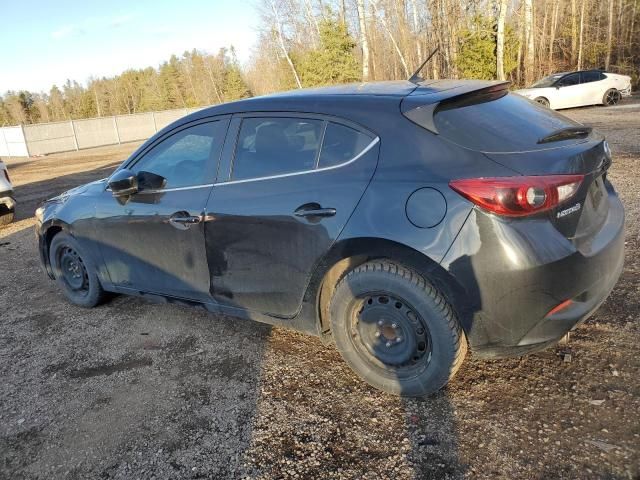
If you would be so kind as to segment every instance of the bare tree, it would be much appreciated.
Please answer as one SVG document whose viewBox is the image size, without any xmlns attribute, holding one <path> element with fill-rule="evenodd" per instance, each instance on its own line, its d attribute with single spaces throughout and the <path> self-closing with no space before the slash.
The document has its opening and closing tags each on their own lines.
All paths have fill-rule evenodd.
<svg viewBox="0 0 640 480">
<path fill-rule="evenodd" d="M 496 49 L 496 75 L 499 80 L 505 80 L 504 67 L 504 40 L 505 22 L 507 10 L 507 0 L 499 0 L 499 5 L 497 26 Z"/>
<path fill-rule="evenodd" d="M 370 54 L 367 33 L 365 11 L 365 4 L 364 0 L 357 0 L 357 11 L 359 20 L 360 40 L 362 51 L 362 77 L 363 81 L 368 81 L 370 76 L 369 69 Z"/>
<path fill-rule="evenodd" d="M 411 0 L 411 7 L 412 13 L 413 27 L 415 38 L 416 48 L 416 52 L 418 59 L 418 63 L 423 61 L 422 45 L 420 37 L 420 28 L 418 12 L 417 0 Z"/>
<path fill-rule="evenodd" d="M 376 17 L 378 17 L 384 29 L 392 43 L 395 50 L 401 63 L 406 77 L 408 78 L 410 74 L 405 58 L 403 54 L 398 45 L 398 43 L 384 15 L 379 15 L 379 11 L 377 3 L 377 0 L 371 0 L 371 3 L 376 13 Z"/>
<path fill-rule="evenodd" d="M 576 0 L 571 0 L 571 64 L 575 65 L 577 53 L 578 34 L 577 29 L 577 13 Z"/>
<path fill-rule="evenodd" d="M 534 48 L 533 9 L 533 0 L 524 0 L 524 34 L 526 47 L 525 48 L 524 62 L 525 64 L 525 83 L 528 84 L 532 83 L 534 74 L 534 58 L 535 52 Z"/>
<path fill-rule="evenodd" d="M 282 53 L 284 56 L 291 70 L 295 80 L 297 88 L 303 88 L 298 74 L 294 64 L 288 52 L 284 39 L 283 28 L 282 23 L 278 9 L 275 0 L 269 0 L 269 5 L 273 14 L 274 18 L 273 18 L 279 45 Z"/>
<path fill-rule="evenodd" d="M 582 0 L 580 14 L 579 39 L 578 48 L 577 65 L 577 69 L 580 70 L 582 69 L 583 59 L 583 47 L 584 27 L 584 23 L 585 7 L 587 0 Z"/>
<path fill-rule="evenodd" d="M 556 32 L 557 28 L 559 8 L 560 2 L 555 2 L 554 5 L 550 30 L 549 47 L 549 54 L 548 59 L 549 69 L 552 70 L 553 68 L 553 63 L 554 45 Z"/>
<path fill-rule="evenodd" d="M 608 70 L 610 65 L 611 57 L 612 44 L 613 22 L 613 12 L 614 0 L 610 0 L 608 5 L 609 9 L 608 16 L 608 22 L 607 43 L 607 47 L 605 61 L 605 69 Z"/>
</svg>

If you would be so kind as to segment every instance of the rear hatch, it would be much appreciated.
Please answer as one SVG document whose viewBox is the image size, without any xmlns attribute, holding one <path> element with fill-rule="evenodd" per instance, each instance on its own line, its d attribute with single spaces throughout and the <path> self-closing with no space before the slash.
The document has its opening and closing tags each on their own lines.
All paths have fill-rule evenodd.
<svg viewBox="0 0 640 480">
<path fill-rule="evenodd" d="M 611 163 L 610 152 L 603 138 L 586 127 L 555 112 L 508 91 L 508 82 L 457 82 L 463 86 L 438 90 L 434 84 L 420 87 L 404 99 L 401 108 L 406 117 L 444 139 L 466 149 L 480 152 L 492 160 L 510 169 L 517 175 L 532 176 L 566 174 L 583 174 L 584 179 L 575 195 L 552 210 L 544 213 L 567 238 L 578 239 L 593 236 L 606 220 L 609 206 L 606 184 L 606 173 Z"/>
</svg>

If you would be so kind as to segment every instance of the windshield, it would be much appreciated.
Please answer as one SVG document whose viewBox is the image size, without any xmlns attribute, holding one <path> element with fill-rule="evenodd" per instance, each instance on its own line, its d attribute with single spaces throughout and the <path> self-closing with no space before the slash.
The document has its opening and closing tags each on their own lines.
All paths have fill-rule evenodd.
<svg viewBox="0 0 640 480">
<path fill-rule="evenodd" d="M 546 77 L 533 84 L 530 88 L 544 88 L 553 86 L 553 85 L 556 81 L 564 76 L 564 74 L 554 74 Z"/>
</svg>

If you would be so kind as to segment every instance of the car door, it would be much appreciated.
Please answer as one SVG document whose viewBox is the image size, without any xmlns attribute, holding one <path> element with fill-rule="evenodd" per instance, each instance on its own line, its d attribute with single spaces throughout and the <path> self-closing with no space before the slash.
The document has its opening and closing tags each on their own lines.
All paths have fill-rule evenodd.
<svg viewBox="0 0 640 480">
<path fill-rule="evenodd" d="M 206 259 L 204 232 L 204 210 L 215 179 L 218 162 L 230 117 L 216 118 L 180 126 L 168 133 L 123 166 L 137 174 L 140 187 L 138 193 L 122 198 L 114 198 L 107 189 L 96 206 L 95 230 L 108 274 L 113 284 L 118 288 L 148 292 L 195 300 L 209 300 L 209 274 Z M 162 188 L 144 188 L 145 171 L 165 178 Z"/>
<path fill-rule="evenodd" d="M 557 104 L 557 108 L 568 108 L 582 105 L 581 101 L 582 93 L 582 87 L 580 81 L 580 72 L 567 75 L 562 78 L 557 82 L 556 87 L 558 87 Z"/>
<path fill-rule="evenodd" d="M 232 120 L 221 166 L 221 175 L 215 185 L 207 206 L 206 240 L 213 299 L 222 306 L 281 317 L 291 317 L 297 313 L 313 269 L 336 240 L 363 194 L 376 168 L 378 156 L 378 137 L 351 123 L 331 118 L 310 115 L 269 113 L 237 116 Z"/>
<path fill-rule="evenodd" d="M 602 81 L 604 77 L 599 71 L 586 71 L 581 73 L 581 80 L 582 94 L 580 100 L 580 105 L 593 105 L 601 102 L 606 89 L 605 82 Z"/>
</svg>

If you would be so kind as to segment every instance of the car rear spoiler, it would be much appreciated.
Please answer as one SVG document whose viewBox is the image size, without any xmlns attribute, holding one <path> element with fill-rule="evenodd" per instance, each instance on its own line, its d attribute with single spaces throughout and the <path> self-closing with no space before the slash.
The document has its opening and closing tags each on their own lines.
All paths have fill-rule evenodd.
<svg viewBox="0 0 640 480">
<path fill-rule="evenodd" d="M 428 88 L 435 83 L 423 84 L 402 100 L 401 107 L 402 114 L 411 121 L 435 134 L 439 133 L 434 122 L 435 113 L 440 110 L 456 108 L 485 102 L 497 99 L 507 94 L 510 81 L 488 82 L 468 81 L 447 89 Z"/>
</svg>

